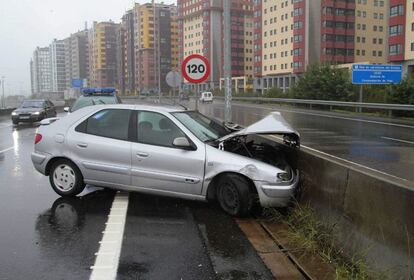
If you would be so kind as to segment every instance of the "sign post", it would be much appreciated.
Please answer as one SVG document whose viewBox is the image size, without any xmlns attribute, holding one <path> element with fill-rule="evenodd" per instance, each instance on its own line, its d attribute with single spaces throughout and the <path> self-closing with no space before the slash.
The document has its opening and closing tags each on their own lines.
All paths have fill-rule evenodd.
<svg viewBox="0 0 414 280">
<path fill-rule="evenodd" d="M 175 101 L 175 89 L 179 87 L 181 83 L 181 75 L 176 71 L 171 71 L 167 74 L 166 79 L 166 81 L 169 86 L 172 87 L 173 91 L 173 98 Z"/>
<path fill-rule="evenodd" d="M 363 64 L 354 64 L 352 67 L 352 84 L 360 85 L 359 96 L 359 102 L 362 103 L 363 99 L 363 85 L 367 84 L 386 85 L 397 84 L 401 82 L 402 76 L 402 65 L 397 65 Z M 362 111 L 361 107 L 359 107 L 358 112 Z"/>
<path fill-rule="evenodd" d="M 185 58 L 181 66 L 182 74 L 187 81 L 193 84 L 198 85 L 206 81 L 210 74 L 210 65 L 208 61 L 204 56 L 198 54 L 194 54 Z M 198 95 L 196 95 L 196 110 L 198 110 Z M 201 87 L 197 86 L 197 90 Z"/>
</svg>

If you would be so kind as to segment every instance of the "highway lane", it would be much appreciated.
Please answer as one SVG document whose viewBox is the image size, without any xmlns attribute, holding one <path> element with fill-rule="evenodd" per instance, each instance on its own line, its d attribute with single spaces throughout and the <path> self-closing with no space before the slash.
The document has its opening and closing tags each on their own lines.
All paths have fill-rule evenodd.
<svg viewBox="0 0 414 280">
<path fill-rule="evenodd" d="M 280 111 L 284 117 L 301 135 L 301 143 L 306 146 L 377 170 L 401 178 L 414 181 L 414 136 L 414 126 L 406 123 L 396 122 L 370 117 L 362 117 L 316 111 L 295 109 L 286 107 L 252 104 L 233 102 L 232 112 L 233 116 L 233 121 L 243 125 L 248 125 L 260 119 L 272 111 Z M 213 104 L 200 104 L 199 108 L 201 112 L 214 117 L 223 118 L 224 112 L 224 106 L 223 102 L 215 100 Z M 189 106 L 194 108 L 194 103 Z"/>
<path fill-rule="evenodd" d="M 9 126 L 10 120 L 2 120 L 0 124 L 1 151 L 6 147 L 13 148 L 0 154 L 0 249 L 0 279 L 87 279 L 90 273 L 89 267 L 94 259 L 94 253 L 96 252 L 113 194 L 109 193 L 98 194 L 101 198 L 100 204 L 91 204 L 87 206 L 96 210 L 93 215 L 84 215 L 80 217 L 74 214 L 74 208 L 68 202 L 61 199 L 50 189 L 48 179 L 34 170 L 30 158 L 30 154 L 33 148 L 33 138 L 37 126 L 26 125 L 16 128 Z M 81 195 L 86 197 L 92 189 L 88 189 Z"/>
<path fill-rule="evenodd" d="M 24 125 L 13 127 L 9 118 L 1 118 L 0 126 L 0 279 L 88 279 L 103 237 L 103 233 L 114 198 L 114 192 L 90 186 L 76 198 L 61 198 L 51 189 L 48 178 L 38 173 L 33 167 L 30 157 L 33 147 L 34 135 L 38 125 Z M 226 215 L 214 204 L 130 193 L 128 209 L 119 262 L 117 279 L 269 279 L 273 279 L 271 274 L 239 228 L 233 218 Z"/>
</svg>

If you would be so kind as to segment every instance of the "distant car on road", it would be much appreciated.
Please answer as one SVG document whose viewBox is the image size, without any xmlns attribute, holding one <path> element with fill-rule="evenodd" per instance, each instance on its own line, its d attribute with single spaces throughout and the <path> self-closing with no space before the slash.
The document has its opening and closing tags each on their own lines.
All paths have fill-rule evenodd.
<svg viewBox="0 0 414 280">
<path fill-rule="evenodd" d="M 142 105 L 98 105 L 83 108 L 61 119 L 49 119 L 42 121 L 35 137 L 34 151 L 31 156 L 35 168 L 41 173 L 49 177 L 50 183 L 55 192 L 62 196 L 73 196 L 79 194 L 87 184 L 129 191 L 133 191 L 198 200 L 206 200 L 217 199 L 225 212 L 237 216 L 247 215 L 258 200 L 262 206 L 277 207 L 286 207 L 293 195 L 299 180 L 299 174 L 286 155 L 286 149 L 299 146 L 299 134 L 292 129 L 278 112 L 274 112 L 258 122 L 243 129 L 235 124 L 224 125 L 195 111 L 187 111 L 180 107 L 174 107 Z M 260 134 L 275 134 L 283 136 L 284 144 L 261 140 Z"/>
<path fill-rule="evenodd" d="M 107 104 L 118 104 L 122 103 L 121 99 L 116 95 L 116 89 L 112 88 L 86 88 L 82 90 L 82 95 L 74 103 L 71 107 L 65 107 L 64 110 L 71 113 L 82 108 L 87 106 Z"/>
<path fill-rule="evenodd" d="M 19 108 L 18 108 L 11 113 L 11 118 L 14 125 L 18 125 L 21 122 L 31 123 L 40 121 L 46 118 L 55 117 L 57 115 L 55 106 L 52 102 L 46 99 L 38 99 L 34 100 L 27 100 L 23 101 Z"/>
<path fill-rule="evenodd" d="M 200 97 L 200 101 L 204 103 L 205 102 L 213 102 L 213 96 L 212 92 L 202 92 Z"/>
</svg>

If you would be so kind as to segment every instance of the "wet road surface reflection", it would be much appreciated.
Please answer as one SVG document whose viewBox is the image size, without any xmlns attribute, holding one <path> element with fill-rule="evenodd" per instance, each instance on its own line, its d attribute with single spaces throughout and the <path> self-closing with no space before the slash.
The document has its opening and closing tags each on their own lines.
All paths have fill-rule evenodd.
<svg viewBox="0 0 414 280">
<path fill-rule="evenodd" d="M 213 205 L 200 202 L 195 202 L 131 193 L 127 220 L 124 235 L 124 239 L 118 273 L 118 279 L 248 279 L 273 279 L 257 254 L 233 220 Z"/>
</svg>

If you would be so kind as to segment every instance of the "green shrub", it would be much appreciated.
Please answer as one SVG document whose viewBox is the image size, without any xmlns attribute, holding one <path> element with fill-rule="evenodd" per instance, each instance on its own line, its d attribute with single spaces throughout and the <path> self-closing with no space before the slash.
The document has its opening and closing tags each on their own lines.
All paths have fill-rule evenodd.
<svg viewBox="0 0 414 280">
<path fill-rule="evenodd" d="M 300 77 L 296 85 L 291 88 L 291 94 L 294 98 L 323 100 L 346 101 L 353 95 L 353 88 L 348 69 L 340 69 L 328 64 L 315 64 L 309 66 L 305 73 Z"/>
</svg>

